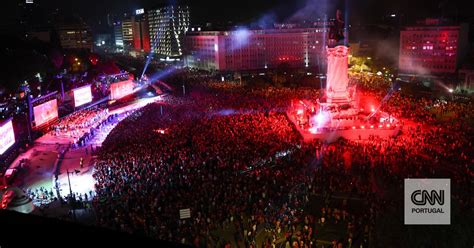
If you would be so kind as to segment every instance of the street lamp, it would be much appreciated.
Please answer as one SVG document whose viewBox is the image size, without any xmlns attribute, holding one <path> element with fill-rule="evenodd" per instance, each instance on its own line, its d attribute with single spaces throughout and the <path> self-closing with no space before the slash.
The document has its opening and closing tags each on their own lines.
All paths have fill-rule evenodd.
<svg viewBox="0 0 474 248">
<path fill-rule="evenodd" d="M 454 101 L 454 97 L 453 94 L 454 90 L 451 88 L 449 88 L 448 91 L 451 95 L 451 100 Z"/>
</svg>

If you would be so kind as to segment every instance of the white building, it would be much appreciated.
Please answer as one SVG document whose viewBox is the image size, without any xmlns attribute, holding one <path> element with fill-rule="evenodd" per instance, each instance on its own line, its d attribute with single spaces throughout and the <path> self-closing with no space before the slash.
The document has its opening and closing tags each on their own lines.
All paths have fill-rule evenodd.
<svg viewBox="0 0 474 248">
<path fill-rule="evenodd" d="M 188 31 L 190 23 L 190 13 L 188 5 L 171 5 L 147 11 L 149 24 L 150 40 L 152 52 L 163 57 L 181 57 L 183 54 L 183 40 L 184 34 Z"/>
</svg>

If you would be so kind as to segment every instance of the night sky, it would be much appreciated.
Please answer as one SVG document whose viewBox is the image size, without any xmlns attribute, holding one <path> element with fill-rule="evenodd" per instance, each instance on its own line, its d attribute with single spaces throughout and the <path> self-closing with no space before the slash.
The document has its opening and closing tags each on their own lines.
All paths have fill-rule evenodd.
<svg viewBox="0 0 474 248">
<path fill-rule="evenodd" d="M 458 10 L 460 15 L 473 14 L 474 1 L 464 0 L 396 0 L 389 1 L 371 0 L 259 0 L 240 0 L 236 1 L 228 0 L 190 0 L 190 5 L 193 11 L 196 21 L 201 22 L 210 19 L 213 21 L 225 21 L 230 18 L 238 20 L 243 19 L 258 18 L 259 15 L 269 12 L 274 12 L 281 17 L 290 16 L 299 10 L 307 8 L 309 5 L 315 11 L 326 8 L 332 8 L 336 2 L 340 5 L 347 2 L 354 14 L 358 16 L 366 16 L 369 20 L 375 13 L 392 12 L 400 9 L 408 15 L 428 15 L 432 13 L 433 15 L 442 14 L 441 9 L 447 12 L 454 12 Z M 149 7 L 163 3 L 175 1 L 145 0 L 104 0 L 100 1 L 94 0 L 69 1 L 59 0 L 42 0 L 46 3 L 61 6 L 66 9 L 81 11 L 84 15 L 99 16 L 108 11 L 120 12 L 134 9 L 142 7 Z"/>
<path fill-rule="evenodd" d="M 275 21 L 283 21 L 295 18 L 306 19 L 327 13 L 330 18 L 334 15 L 336 7 L 345 8 L 349 11 L 350 21 L 354 24 L 366 24 L 380 21 L 384 15 L 394 13 L 403 15 L 406 22 L 410 22 L 427 17 L 437 17 L 444 16 L 461 20 L 472 20 L 474 11 L 474 1 L 464 0 L 394 0 L 390 1 L 370 0 L 240 0 L 236 1 L 228 0 L 188 0 L 191 10 L 192 23 L 197 24 L 208 22 L 223 22 L 232 21 L 236 23 L 244 23 L 264 21 L 270 22 Z M 76 0 L 70 1 L 58 0 L 33 0 L 48 8 L 59 8 L 64 15 L 75 15 L 83 17 L 88 23 L 96 25 L 100 21 L 104 22 L 108 13 L 119 15 L 125 12 L 131 12 L 141 7 L 150 8 L 161 4 L 175 2 L 176 0 Z M 9 5 L 25 0 L 9 0 L 4 3 L 5 9 L 10 9 Z M 14 11 L 7 12 L 4 16 L 14 15 Z"/>
</svg>

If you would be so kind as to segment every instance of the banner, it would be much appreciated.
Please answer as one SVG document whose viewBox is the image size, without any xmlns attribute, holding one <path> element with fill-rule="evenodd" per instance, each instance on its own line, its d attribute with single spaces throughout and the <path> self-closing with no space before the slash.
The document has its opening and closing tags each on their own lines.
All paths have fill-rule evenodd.
<svg viewBox="0 0 474 248">
<path fill-rule="evenodd" d="M 73 90 L 75 106 L 76 107 L 84 105 L 84 104 L 92 102 L 92 98 L 91 87 L 90 85 L 86 85 L 88 86 L 81 87 Z"/>
<path fill-rule="evenodd" d="M 35 127 L 37 127 L 49 122 L 53 120 L 58 118 L 58 114 L 57 99 L 54 99 L 49 101 L 33 107 L 34 118 L 35 122 Z"/>
<path fill-rule="evenodd" d="M 4 154 L 15 142 L 15 138 L 12 121 L 11 119 L 7 121 L 6 121 L 0 125 L 0 155 Z"/>
<path fill-rule="evenodd" d="M 135 84 L 132 80 L 126 80 L 128 81 L 116 82 L 118 83 L 113 83 L 110 85 L 111 93 L 111 100 L 117 100 L 122 98 L 133 93 L 133 91 Z"/>
<path fill-rule="evenodd" d="M 191 212 L 189 208 L 185 209 L 183 209 L 179 210 L 180 218 L 181 219 L 187 219 L 191 217 Z"/>
</svg>

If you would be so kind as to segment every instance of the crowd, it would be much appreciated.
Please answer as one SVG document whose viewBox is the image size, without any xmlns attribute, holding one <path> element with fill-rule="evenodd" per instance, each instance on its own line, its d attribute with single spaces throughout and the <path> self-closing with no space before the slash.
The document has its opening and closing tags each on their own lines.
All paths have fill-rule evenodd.
<svg viewBox="0 0 474 248">
<path fill-rule="evenodd" d="M 351 76 L 350 79 L 353 84 L 357 84 L 357 86 L 365 91 L 379 92 L 382 89 L 387 89 L 391 87 L 392 84 L 393 83 L 385 78 L 386 77 L 365 73 L 367 72 L 351 72 Z"/>
<path fill-rule="evenodd" d="M 60 136 L 60 135 L 77 138 L 81 136 L 85 132 L 89 130 L 92 126 L 100 122 L 107 117 L 108 113 L 108 109 L 92 108 L 81 110 L 73 113 L 63 118 L 56 124 L 51 126 L 51 128 L 55 136 Z"/>
<path fill-rule="evenodd" d="M 63 118 L 56 124 L 51 126 L 50 129 L 51 129 L 50 133 L 55 136 L 60 136 L 73 139 L 73 145 L 84 145 L 89 138 L 93 137 L 94 131 L 97 128 L 111 120 L 113 117 L 109 116 L 108 108 L 104 109 L 97 107 L 77 111 Z"/>
<path fill-rule="evenodd" d="M 38 188 L 27 188 L 25 192 L 33 202 L 37 206 L 42 206 L 58 200 L 58 195 L 56 189 L 50 188 L 49 190 L 42 186 Z M 83 194 L 75 192 L 72 196 L 76 202 L 79 202 L 84 205 L 91 201 L 95 195 L 93 191 Z M 60 200 L 65 203 L 68 199 L 69 195 L 60 196 Z"/>
<path fill-rule="evenodd" d="M 56 199 L 56 194 L 54 193 L 52 188 L 48 190 L 44 187 L 40 187 L 40 188 L 31 189 L 27 189 L 26 192 L 29 197 L 33 201 L 35 205 L 40 205 L 49 203 L 55 200 Z"/>
<path fill-rule="evenodd" d="M 403 177 L 448 177 L 457 182 L 452 189 L 452 197 L 463 211 L 470 208 L 470 165 L 474 162 L 473 129 L 469 124 L 474 110 L 472 104 L 449 103 L 438 105 L 425 99 L 418 100 L 395 94 L 383 105 L 384 110 L 399 118 L 416 122 L 420 125 L 406 125 L 401 135 L 390 139 L 374 137 L 367 140 L 343 140 L 330 144 L 314 141 L 305 143 L 286 117 L 283 111 L 291 99 L 300 98 L 315 100 L 321 92 L 313 89 L 266 88 L 260 89 L 243 87 L 233 84 L 219 84 L 212 80 L 206 81 L 201 78 L 187 78 L 188 96 L 184 98 L 169 96 L 169 105 L 151 104 L 136 112 L 116 126 L 104 142 L 95 166 L 96 194 L 94 204 L 100 224 L 114 229 L 187 244 L 199 247 L 320 247 L 324 240 L 334 241 L 329 245 L 336 247 L 368 246 L 369 242 L 384 243 L 383 236 L 388 234 L 378 231 L 380 219 L 386 217 L 390 209 L 396 213 L 402 206 Z M 440 122 L 435 115 L 448 112 L 453 113 L 448 121 Z M 180 219 L 179 210 L 191 208 L 191 218 Z M 402 227 L 394 225 L 390 231 L 403 233 Z M 353 201 L 362 202 L 362 209 L 354 207 Z M 406 240 L 399 240 L 399 245 L 403 245 Z M 333 227 L 340 231 L 334 235 Z"/>
</svg>

